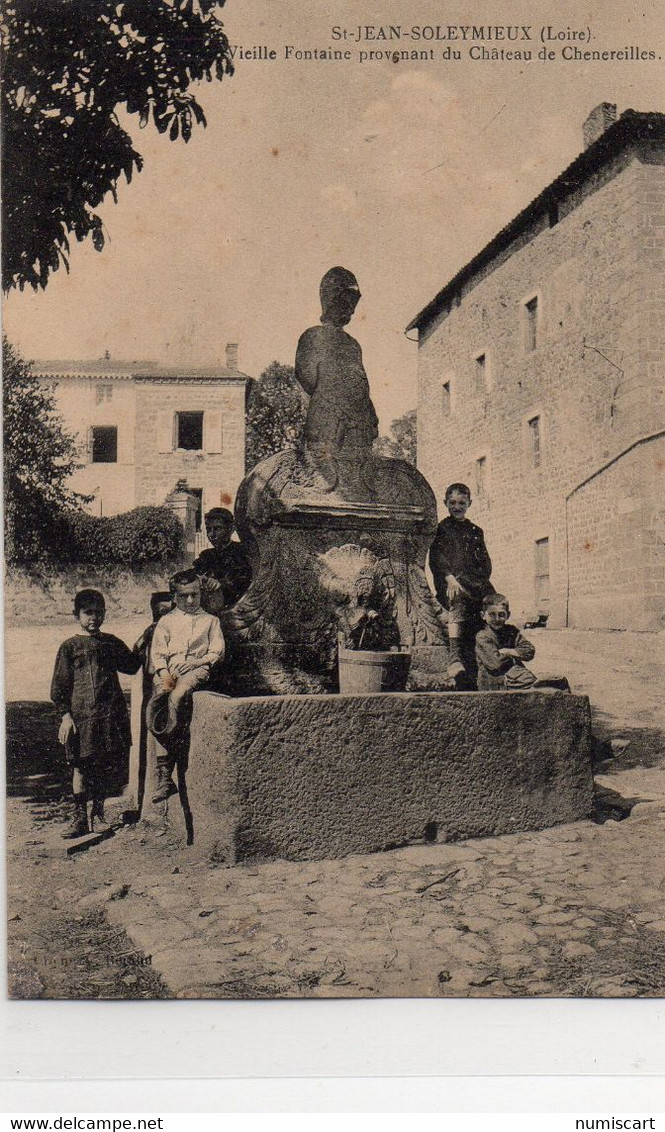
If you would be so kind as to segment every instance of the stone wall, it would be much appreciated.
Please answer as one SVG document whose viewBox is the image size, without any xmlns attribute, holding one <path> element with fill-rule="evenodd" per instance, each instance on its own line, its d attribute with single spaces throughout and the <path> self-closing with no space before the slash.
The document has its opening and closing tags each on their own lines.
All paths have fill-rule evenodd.
<svg viewBox="0 0 665 1132">
<path fill-rule="evenodd" d="M 614 628 L 618 622 L 634 630 L 662 630 L 665 626 L 665 439 L 662 435 L 637 446 L 606 468 L 572 495 L 568 502 L 569 573 L 570 579 L 569 606 L 571 623 L 580 628 Z"/>
<path fill-rule="evenodd" d="M 294 859 L 319 858 L 377 851 L 428 838 L 450 840 L 541 828 L 591 815 L 590 709 L 587 698 L 558 693 L 385 694 L 354 696 L 305 696 L 231 699 L 205 692 L 195 694 L 188 786 L 196 846 L 220 862 L 276 856 Z"/>
<path fill-rule="evenodd" d="M 442 513 L 445 485 L 458 479 L 469 483 L 475 500 L 469 517 L 483 527 L 494 564 L 493 584 L 509 596 L 514 615 L 521 618 L 537 612 L 536 541 L 549 540 L 550 625 L 565 625 L 568 590 L 566 542 L 566 495 L 635 440 L 665 424 L 663 381 L 665 318 L 665 282 L 663 274 L 665 227 L 665 156 L 655 148 L 626 154 L 559 205 L 558 222 L 546 220 L 502 256 L 502 262 L 468 285 L 458 303 L 432 321 L 421 333 L 419 358 L 418 464 L 435 490 Z M 632 628 L 628 606 L 616 603 L 613 618 L 607 606 L 600 621 L 615 628 Z M 594 602 L 586 603 L 584 614 L 580 604 L 570 603 L 570 624 L 594 625 Z M 526 302 L 537 298 L 536 347 L 528 350 Z M 530 421 L 538 417 L 540 433 L 540 464 L 536 466 Z M 646 567 L 640 577 L 641 601 L 654 592 Z M 617 571 L 605 570 L 597 583 L 607 588 Z M 450 388 L 449 409 L 445 410 L 443 384 Z M 609 518 L 603 539 L 610 539 L 613 519 Z M 485 355 L 484 374 L 475 359 Z"/>
<path fill-rule="evenodd" d="M 58 413 L 63 417 L 67 429 L 78 437 L 81 466 L 73 475 L 69 485 L 75 491 L 95 497 L 86 508 L 91 514 L 107 516 L 130 510 L 137 505 L 135 490 L 135 434 L 136 428 L 134 387 L 131 378 L 116 378 L 106 381 L 98 377 L 69 376 L 59 380 L 55 378 L 43 378 L 41 383 L 55 394 Z M 117 461 L 112 463 L 92 463 L 89 445 L 90 431 L 93 426 L 112 427 L 117 428 Z M 102 386 L 109 396 L 98 401 L 97 394 Z"/>
<path fill-rule="evenodd" d="M 73 596 L 77 590 L 87 587 L 99 589 L 105 595 L 108 621 L 145 615 L 147 624 L 151 619 L 149 601 L 151 592 L 168 589 L 168 578 L 179 566 L 175 564 L 159 570 L 132 571 L 122 567 L 71 566 L 65 570 L 31 571 L 10 570 L 5 576 L 4 591 L 5 625 L 13 626 L 59 624 L 73 625 Z"/>
<path fill-rule="evenodd" d="M 245 411 L 245 382 L 155 380 L 135 381 L 136 399 L 136 494 L 143 504 L 160 504 L 179 479 L 185 479 L 190 488 L 202 490 L 203 511 L 215 506 L 232 507 L 237 488 L 244 475 Z M 204 448 L 201 452 L 177 450 L 171 440 L 174 414 L 181 411 L 204 412 Z"/>
</svg>

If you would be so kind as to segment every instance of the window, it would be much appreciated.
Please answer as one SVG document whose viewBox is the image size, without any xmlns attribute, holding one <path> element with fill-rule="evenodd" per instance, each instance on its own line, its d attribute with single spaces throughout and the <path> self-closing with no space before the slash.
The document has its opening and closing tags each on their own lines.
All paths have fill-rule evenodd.
<svg viewBox="0 0 665 1132">
<path fill-rule="evenodd" d="M 117 463 L 117 426 L 96 426 L 91 429 L 91 463 Z"/>
<path fill-rule="evenodd" d="M 538 298 L 536 295 L 524 304 L 525 318 L 525 350 L 530 353 L 536 349 L 538 342 L 538 323 L 539 307 Z"/>
<path fill-rule="evenodd" d="M 542 441 L 540 421 L 540 416 L 535 416 L 527 421 L 527 425 L 529 442 L 529 447 L 533 463 L 533 467 L 537 468 L 540 467 L 542 458 Z"/>
<path fill-rule="evenodd" d="M 451 411 L 451 384 L 449 380 L 442 384 L 442 412 L 444 417 L 450 416 Z"/>
<path fill-rule="evenodd" d="M 488 461 L 486 456 L 476 459 L 475 474 L 476 481 L 475 486 L 476 497 L 487 499 L 488 491 Z"/>
<path fill-rule="evenodd" d="M 176 417 L 176 447 L 180 449 L 198 451 L 203 450 L 203 412 L 177 412 Z"/>
<path fill-rule="evenodd" d="M 109 383 L 105 383 L 97 386 L 95 391 L 96 395 L 96 404 L 100 405 L 105 402 L 109 402 L 112 400 L 113 386 Z"/>
<path fill-rule="evenodd" d="M 550 594 L 549 538 L 542 538 L 535 541 L 535 589 L 536 611 L 539 616 L 547 616 L 549 612 Z"/>
</svg>

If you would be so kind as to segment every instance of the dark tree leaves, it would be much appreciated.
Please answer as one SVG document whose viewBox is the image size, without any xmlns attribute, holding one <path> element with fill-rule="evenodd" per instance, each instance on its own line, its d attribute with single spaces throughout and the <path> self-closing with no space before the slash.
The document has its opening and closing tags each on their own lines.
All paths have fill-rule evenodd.
<svg viewBox="0 0 665 1132">
<path fill-rule="evenodd" d="M 401 459 L 416 465 L 417 444 L 416 409 L 409 411 L 399 418 L 393 421 L 390 429 L 391 437 L 380 436 L 375 443 L 375 451 L 386 457 Z"/>
<path fill-rule="evenodd" d="M 31 373 L 29 366 L 3 336 L 4 487 L 6 555 L 8 562 L 34 565 L 52 556 L 60 538 L 63 518 L 90 498 L 71 491 L 65 484 L 73 472 L 79 467 L 77 439 L 67 433 L 55 409 L 55 398 Z"/>
<path fill-rule="evenodd" d="M 267 457 L 286 448 L 295 447 L 301 436 L 306 416 L 306 399 L 295 378 L 294 367 L 273 361 L 250 388 L 246 421 L 246 466 L 248 470 Z"/>
<path fill-rule="evenodd" d="M 142 159 L 115 115 L 122 105 L 145 127 L 151 119 L 160 132 L 189 141 L 194 121 L 205 127 L 205 117 L 189 87 L 194 82 L 233 73 L 228 40 L 214 12 L 222 5 L 212 0 L 5 0 L 0 26 L 3 50 L 2 119 L 3 196 L 3 289 L 46 286 L 50 274 L 62 264 L 68 269 L 69 232 L 81 241 L 90 236 L 96 251 L 104 247 L 102 220 L 94 211 L 123 176 L 128 182 L 142 167 Z"/>
</svg>

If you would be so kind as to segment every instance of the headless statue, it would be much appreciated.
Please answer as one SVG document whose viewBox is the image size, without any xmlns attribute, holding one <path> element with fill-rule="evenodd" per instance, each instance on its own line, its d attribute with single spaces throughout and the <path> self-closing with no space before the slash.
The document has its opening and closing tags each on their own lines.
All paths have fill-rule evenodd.
<svg viewBox="0 0 665 1132">
<path fill-rule="evenodd" d="M 350 320 L 361 296 L 356 277 L 345 268 L 335 267 L 326 273 L 320 284 L 321 325 L 309 328 L 301 335 L 296 352 L 295 369 L 296 378 L 310 399 L 303 435 L 304 449 L 308 461 L 323 482 L 324 490 L 331 491 L 342 481 L 353 479 L 370 456 L 373 441 L 378 435 L 378 420 L 371 398 L 360 346 L 343 328 Z"/>
</svg>

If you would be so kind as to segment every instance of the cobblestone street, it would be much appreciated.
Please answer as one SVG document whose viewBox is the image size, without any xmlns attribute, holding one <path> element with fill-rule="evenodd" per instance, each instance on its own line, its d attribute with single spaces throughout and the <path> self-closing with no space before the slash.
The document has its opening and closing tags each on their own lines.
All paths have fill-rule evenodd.
<svg viewBox="0 0 665 1132">
<path fill-rule="evenodd" d="M 616 997 L 661 996 L 665 991 L 664 835 L 665 813 L 661 639 L 649 635 L 533 632 L 540 670 L 567 671 L 574 691 L 591 695 L 597 744 L 598 819 L 538 832 L 448 844 L 421 845 L 375 855 L 302 863 L 278 861 L 250 867 L 212 868 L 178 837 L 129 827 L 84 853 L 66 858 L 59 837 L 62 802 L 17 796 L 10 799 L 9 891 L 13 993 L 16 997 L 67 997 L 74 983 L 80 996 L 218 998 L 389 996 L 585 996 Z M 107 979 L 102 993 L 86 975 L 86 953 L 99 946 L 100 927 L 117 932 L 126 961 L 117 980 Z M 52 937 L 73 923 L 86 938 L 72 953 L 69 972 L 49 965 Z M 108 946 L 99 963 L 114 966 Z"/>
</svg>

